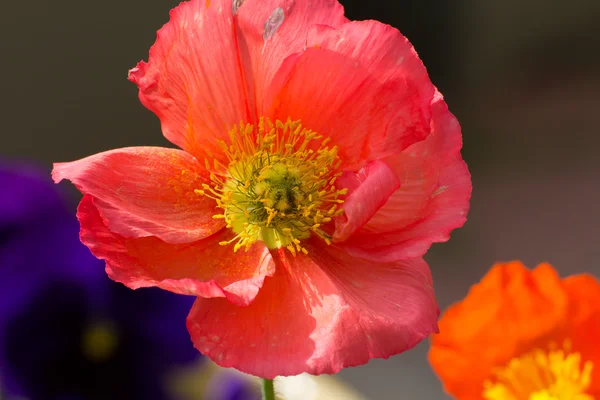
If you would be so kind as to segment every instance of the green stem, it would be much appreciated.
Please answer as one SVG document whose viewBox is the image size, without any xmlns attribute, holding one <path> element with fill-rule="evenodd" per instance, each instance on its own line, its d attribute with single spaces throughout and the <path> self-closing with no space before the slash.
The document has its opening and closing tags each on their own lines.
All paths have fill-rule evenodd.
<svg viewBox="0 0 600 400">
<path fill-rule="evenodd" d="M 263 379 L 262 382 L 262 399 L 265 400 L 275 400 L 275 396 L 273 380 L 271 379 Z"/>
</svg>

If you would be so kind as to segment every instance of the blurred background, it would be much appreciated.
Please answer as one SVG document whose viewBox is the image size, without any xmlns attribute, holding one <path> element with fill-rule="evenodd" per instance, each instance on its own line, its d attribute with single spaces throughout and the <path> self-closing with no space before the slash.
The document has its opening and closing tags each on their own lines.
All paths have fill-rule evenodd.
<svg viewBox="0 0 600 400">
<path fill-rule="evenodd" d="M 494 262 L 519 259 L 532 267 L 543 260 L 552 263 L 563 275 L 584 272 L 600 275 L 600 155 L 600 0 L 551 1 L 533 0 L 444 1 L 434 0 L 360 1 L 341 0 L 350 19 L 376 19 L 397 27 L 415 46 L 436 85 L 463 126 L 464 156 L 472 173 L 474 190 L 468 224 L 454 232 L 449 243 L 435 245 L 426 258 L 431 265 L 439 304 L 443 308 L 465 296 L 470 286 L 479 280 Z M 0 158 L 32 162 L 47 172 L 54 161 L 69 161 L 112 148 L 140 145 L 170 145 L 161 135 L 158 119 L 138 102 L 136 86 L 126 80 L 127 70 L 146 57 L 158 28 L 168 20 L 168 12 L 178 1 L 106 0 L 98 2 L 30 0 L 0 2 L 0 51 L 2 138 Z M 426 361 L 427 341 L 412 350 L 388 360 L 372 360 L 368 365 L 344 370 L 339 377 L 371 399 L 447 399 Z M 80 196 L 65 184 L 73 209 Z M 2 196 L 11 196 L 10 189 L 2 188 Z"/>
</svg>

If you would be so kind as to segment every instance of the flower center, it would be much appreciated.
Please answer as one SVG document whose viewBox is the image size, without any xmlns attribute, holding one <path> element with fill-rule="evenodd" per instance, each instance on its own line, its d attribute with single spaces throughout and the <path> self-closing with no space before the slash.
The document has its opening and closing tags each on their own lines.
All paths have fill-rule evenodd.
<svg viewBox="0 0 600 400">
<path fill-rule="evenodd" d="M 105 361 L 112 357 L 118 345 L 118 334 L 113 324 L 107 321 L 99 321 L 88 326 L 84 332 L 82 339 L 82 349 L 87 358 L 96 361 Z"/>
<path fill-rule="evenodd" d="M 551 345 L 549 351 L 536 349 L 510 361 L 507 366 L 496 371 L 494 380 L 485 382 L 485 388 L 483 392 L 484 398 L 488 400 L 593 400 L 592 396 L 585 394 L 591 382 L 591 374 L 593 365 L 591 361 L 584 362 L 582 367 L 580 353 L 572 353 L 569 341 L 565 341 L 563 347 L 558 349 L 556 345 Z"/>
<path fill-rule="evenodd" d="M 261 118 L 256 133 L 252 124 L 241 124 L 229 131 L 230 144 L 221 141 L 219 145 L 230 162 L 225 167 L 214 158 L 211 176 L 212 185 L 204 184 L 202 190 L 195 190 L 197 194 L 212 197 L 223 212 L 212 217 L 225 219 L 227 226 L 237 234 L 234 238 L 220 244 L 225 245 L 235 242 L 234 252 L 243 247 L 248 250 L 255 241 L 262 240 L 270 248 L 286 248 L 295 255 L 300 251 L 307 253 L 300 241 L 314 234 L 331 244 L 331 236 L 325 227 L 333 218 L 342 214 L 343 210 L 339 208 L 348 189 L 338 189 L 335 185 L 336 178 L 342 174 L 338 170 L 341 163 L 335 146 L 328 148 L 329 139 L 302 127 L 299 121 L 273 122 L 266 118 Z M 211 165 L 207 160 L 207 169 Z"/>
</svg>

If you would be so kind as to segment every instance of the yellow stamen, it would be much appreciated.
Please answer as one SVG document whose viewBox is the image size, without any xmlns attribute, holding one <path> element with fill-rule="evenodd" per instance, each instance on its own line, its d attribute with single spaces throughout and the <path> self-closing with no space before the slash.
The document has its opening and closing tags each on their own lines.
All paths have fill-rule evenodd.
<svg viewBox="0 0 600 400">
<path fill-rule="evenodd" d="M 257 129 L 253 125 L 241 123 L 228 132 L 229 143 L 221 140 L 218 144 L 229 162 L 227 168 L 213 159 L 214 168 L 211 172 L 211 185 L 203 184 L 201 190 L 196 188 L 195 193 L 214 199 L 223 212 L 214 218 L 224 218 L 227 224 L 237 235 L 234 239 L 221 243 L 225 245 L 235 242 L 234 252 L 243 247 L 247 250 L 256 240 L 262 240 L 270 248 L 287 248 L 294 256 L 299 252 L 307 253 L 306 249 L 299 244 L 301 240 L 309 237 L 312 233 L 322 238 L 329 245 L 331 237 L 323 228 L 333 217 L 341 215 L 343 211 L 340 206 L 348 189 L 335 187 L 336 179 L 342 174 L 338 169 L 340 163 L 337 147 L 327 147 L 329 139 L 302 127 L 299 121 L 273 122 L 266 118 L 260 118 Z"/>
<path fill-rule="evenodd" d="M 565 341 L 562 348 L 558 348 L 555 344 L 551 345 L 548 351 L 536 349 L 510 361 L 507 366 L 496 371 L 494 381 L 486 381 L 483 397 L 488 400 L 595 400 L 591 396 L 585 393 L 591 383 L 591 374 L 593 366 L 591 361 L 582 362 L 580 353 L 571 352 L 571 346 L 569 341 Z"/>
</svg>

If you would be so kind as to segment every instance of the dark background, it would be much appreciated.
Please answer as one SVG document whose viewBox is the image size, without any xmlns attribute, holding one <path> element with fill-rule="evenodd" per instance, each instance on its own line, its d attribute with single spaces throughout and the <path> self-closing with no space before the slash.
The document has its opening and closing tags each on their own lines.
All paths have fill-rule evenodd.
<svg viewBox="0 0 600 400">
<path fill-rule="evenodd" d="M 600 274 L 600 155 L 600 1 L 516 0 L 468 0 L 456 2 L 434 0 L 342 1 L 349 19 L 377 19 L 397 27 L 412 41 L 437 85 L 462 125 L 465 143 L 463 154 L 472 172 L 474 188 L 469 220 L 463 229 L 454 232 L 451 242 L 434 246 L 427 257 L 433 271 L 439 301 L 442 308 L 461 298 L 496 260 L 521 259 L 531 266 L 545 260 L 553 263 L 563 275 L 581 272 Z M 0 100 L 2 139 L 0 143 L 0 157 L 33 160 L 49 170 L 52 161 L 69 161 L 108 149 L 139 145 L 170 145 L 161 135 L 158 119 L 138 102 L 136 86 L 126 80 L 127 70 L 146 57 L 158 28 L 168 20 L 168 12 L 178 1 L 119 0 L 89 1 L 63 0 L 2 1 L 0 3 Z M 344 371 L 339 375 L 372 399 L 446 399 L 426 361 L 427 342 L 415 349 L 386 361 L 374 359 L 369 365 Z"/>
</svg>

